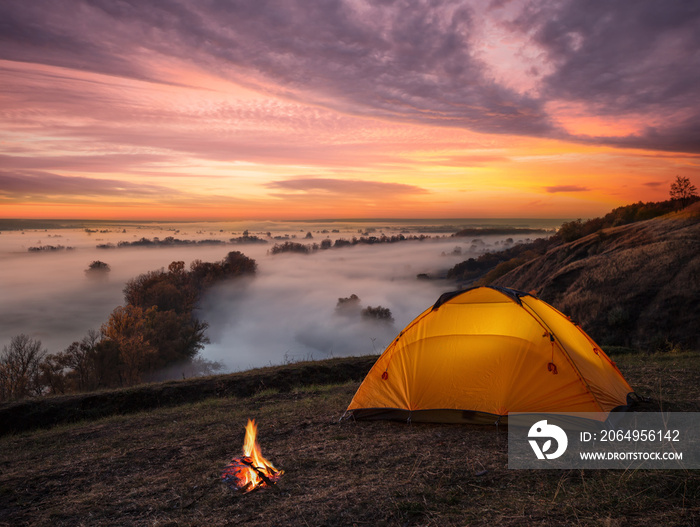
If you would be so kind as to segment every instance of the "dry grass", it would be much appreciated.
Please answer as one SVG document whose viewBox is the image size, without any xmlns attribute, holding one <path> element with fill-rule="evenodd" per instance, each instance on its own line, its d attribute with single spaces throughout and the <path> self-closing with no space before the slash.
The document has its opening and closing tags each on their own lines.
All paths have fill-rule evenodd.
<svg viewBox="0 0 700 527">
<path fill-rule="evenodd" d="M 700 218 L 688 211 L 649 220 L 603 230 L 554 249 L 495 280 L 493 284 L 526 291 L 537 290 L 540 298 L 573 318 L 601 345 L 652 346 L 661 338 L 679 346 L 696 350 L 700 344 L 700 336 L 697 325 L 700 309 L 697 299 L 700 290 Z"/>
<path fill-rule="evenodd" d="M 668 471 L 546 471 L 508 470 L 506 430 L 483 426 L 337 421 L 359 384 L 355 381 L 342 384 L 309 386 L 278 393 L 272 388 L 251 397 L 210 398 L 196 403 L 0 437 L 0 526 L 144 525 L 155 526 L 197 525 L 208 526 L 243 524 L 256 526 L 433 525 L 564 525 L 644 526 L 700 524 L 700 475 L 696 472 Z M 648 395 L 658 388 L 668 404 L 690 411 L 700 411 L 698 373 L 699 353 L 653 357 L 619 356 L 620 367 L 632 384 Z M 232 456 L 240 454 L 247 417 L 257 419 L 262 453 L 286 472 L 277 487 L 242 495 L 233 492 L 220 481 L 220 472 Z"/>
<path fill-rule="evenodd" d="M 612 355 L 612 359 L 617 362 L 626 379 L 639 394 L 653 399 L 653 410 L 680 412 L 700 412 L 700 352 L 669 352 L 652 354 L 634 353 L 621 356 Z"/>
<path fill-rule="evenodd" d="M 256 369 L 224 375 L 148 384 L 127 388 L 60 396 L 32 398 L 16 402 L 0 404 L 0 435 L 75 421 L 95 419 L 116 414 L 123 414 L 190 403 L 213 397 L 239 396 L 245 397 L 268 390 L 287 392 L 295 388 L 317 384 L 328 384 L 363 379 L 375 361 L 377 356 L 366 356 L 329 359 L 315 362 L 302 362 Z"/>
</svg>

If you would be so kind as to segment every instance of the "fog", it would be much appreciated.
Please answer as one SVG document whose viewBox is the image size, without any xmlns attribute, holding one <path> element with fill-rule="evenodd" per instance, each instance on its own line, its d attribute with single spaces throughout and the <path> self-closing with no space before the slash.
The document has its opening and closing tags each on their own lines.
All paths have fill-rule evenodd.
<svg viewBox="0 0 700 527">
<path fill-rule="evenodd" d="M 207 334 L 211 341 L 201 353 L 205 358 L 222 362 L 229 371 L 294 361 L 381 352 L 406 324 L 435 302 L 441 293 L 455 288 L 454 283 L 444 280 L 417 280 L 419 272 L 435 277 L 467 258 L 504 247 L 506 236 L 483 236 L 478 238 L 449 238 L 449 228 L 428 225 L 347 223 L 319 224 L 250 222 L 217 224 L 112 225 L 89 233 L 83 228 L 0 232 L 0 345 L 6 345 L 13 336 L 23 333 L 40 340 L 48 351 L 55 354 L 105 322 L 114 308 L 124 303 L 122 291 L 126 282 L 144 272 L 166 268 L 173 261 L 220 261 L 229 251 L 239 250 L 259 263 L 257 276 L 217 286 L 206 294 L 196 314 L 210 325 Z M 251 245 L 180 246 L 174 247 L 97 249 L 96 245 L 147 238 L 172 236 L 185 240 L 214 239 L 226 241 L 247 231 L 263 238 L 269 233 L 304 243 L 319 242 L 327 237 L 351 239 L 370 229 L 372 235 L 404 233 L 430 235 L 432 239 L 321 250 L 311 254 L 268 254 L 274 243 Z M 337 299 L 357 295 L 362 307 L 381 306 L 391 309 L 394 324 L 363 320 L 359 313 L 343 315 L 336 312 Z M 84 273 L 94 259 L 108 263 L 111 269 L 105 279 L 95 280 Z M 28 251 L 32 248 L 46 245 L 72 247 L 56 251 Z M 312 232 L 313 240 L 303 239 L 307 232 Z M 526 236 L 511 236 L 515 243 Z M 462 254 L 453 254 L 457 246 Z"/>
</svg>

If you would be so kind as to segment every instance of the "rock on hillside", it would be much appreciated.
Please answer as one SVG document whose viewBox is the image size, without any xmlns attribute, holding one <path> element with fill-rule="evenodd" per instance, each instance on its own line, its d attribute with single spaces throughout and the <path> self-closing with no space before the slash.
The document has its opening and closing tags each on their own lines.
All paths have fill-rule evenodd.
<svg viewBox="0 0 700 527">
<path fill-rule="evenodd" d="M 499 278 L 493 284 L 526 291 L 536 290 L 539 297 L 568 315 L 602 345 L 621 345 L 660 349 L 674 345 L 696 348 L 700 347 L 700 202 L 682 211 L 650 220 L 602 230 L 554 249 Z"/>
</svg>

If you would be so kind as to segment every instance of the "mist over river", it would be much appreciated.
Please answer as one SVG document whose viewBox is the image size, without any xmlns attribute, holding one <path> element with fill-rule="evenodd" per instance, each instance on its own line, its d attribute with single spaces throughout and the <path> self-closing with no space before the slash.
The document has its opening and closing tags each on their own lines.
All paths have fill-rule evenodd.
<svg viewBox="0 0 700 527">
<path fill-rule="evenodd" d="M 550 234 L 450 236 L 464 227 L 556 229 L 564 220 L 376 220 L 370 221 L 157 223 L 53 221 L 43 228 L 27 224 L 25 230 L 0 228 L 0 345 L 7 345 L 13 336 L 23 333 L 40 340 L 48 351 L 55 354 L 105 322 L 114 308 L 124 304 L 123 289 L 127 281 L 145 272 L 166 268 L 174 261 L 220 261 L 231 251 L 240 251 L 258 262 L 256 277 L 218 285 L 206 294 L 196 314 L 210 325 L 207 332 L 210 342 L 201 353 L 205 358 L 222 362 L 229 371 L 299 360 L 380 353 L 404 326 L 434 302 L 441 293 L 455 288 L 455 284 L 444 279 L 420 280 L 419 273 L 438 279 L 456 263 L 533 238 Z M 271 254 L 270 249 L 286 241 L 310 244 L 343 239 L 400 235 L 430 238 L 393 243 L 361 244 L 300 254 L 293 253 Z M 381 323 L 335 312 L 338 299 L 358 295 L 362 307 L 379 306 L 391 309 L 394 323 Z M 221 242 L 215 245 L 197 244 L 151 247 L 125 246 L 118 243 L 169 237 L 179 240 Z M 99 279 L 84 272 L 95 260 L 107 263 L 112 270 Z M 243 236 L 244 232 L 268 243 L 234 244 L 229 240 Z"/>
</svg>

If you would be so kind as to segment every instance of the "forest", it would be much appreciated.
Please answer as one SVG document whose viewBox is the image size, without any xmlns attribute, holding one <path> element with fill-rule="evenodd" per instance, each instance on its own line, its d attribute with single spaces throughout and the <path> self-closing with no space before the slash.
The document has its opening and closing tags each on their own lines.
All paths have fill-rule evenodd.
<svg viewBox="0 0 700 527">
<path fill-rule="evenodd" d="M 61 352 L 51 354 L 42 349 L 41 342 L 24 334 L 13 337 L 0 356 L 0 401 L 16 400 L 30 396 L 60 394 L 129 386 L 156 379 L 159 372 L 175 365 L 193 375 L 217 371 L 221 366 L 200 356 L 199 352 L 208 341 L 206 334 L 207 323 L 198 319 L 194 313 L 204 293 L 217 283 L 256 274 L 257 263 L 238 251 L 231 251 L 223 260 L 216 262 L 193 261 L 187 270 L 183 261 L 174 261 L 165 269 L 145 273 L 127 282 L 124 288 L 124 304 L 115 308 L 99 331 L 91 330 L 79 341 L 74 342 Z M 94 277 L 109 272 L 109 265 L 96 261 L 85 271 Z"/>
</svg>

